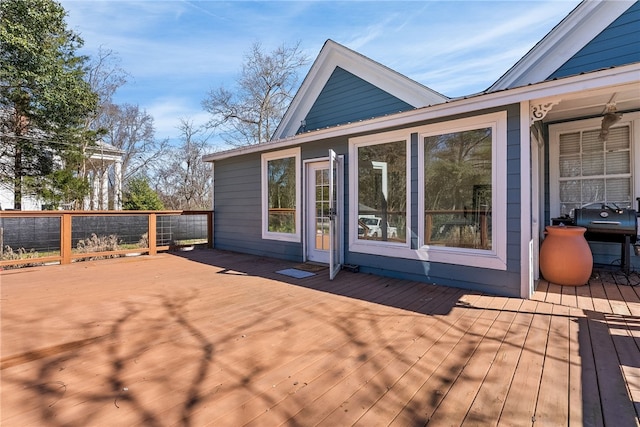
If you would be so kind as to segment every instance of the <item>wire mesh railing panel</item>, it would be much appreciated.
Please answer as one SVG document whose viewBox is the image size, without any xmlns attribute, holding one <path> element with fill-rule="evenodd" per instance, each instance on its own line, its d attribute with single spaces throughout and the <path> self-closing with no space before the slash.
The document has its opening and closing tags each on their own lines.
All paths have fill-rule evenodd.
<svg viewBox="0 0 640 427">
<path fill-rule="evenodd" d="M 105 251 L 123 249 L 128 249 L 136 247 L 148 247 L 147 235 L 148 231 L 148 216 L 144 215 L 115 215 L 111 216 L 107 215 L 99 216 L 77 216 L 73 218 L 71 230 L 72 235 L 71 240 L 72 248 L 76 250 L 82 250 L 88 247 L 94 251 Z"/>
<path fill-rule="evenodd" d="M 3 255 L 3 260 L 8 252 L 16 253 L 19 252 L 36 253 L 40 256 L 57 255 L 60 253 L 61 225 L 59 217 L 4 217 L 0 219 L 0 250 Z"/>
<path fill-rule="evenodd" d="M 156 224 L 157 242 L 157 246 L 202 244 L 208 242 L 208 219 L 206 214 L 189 215 L 158 215 Z"/>
</svg>

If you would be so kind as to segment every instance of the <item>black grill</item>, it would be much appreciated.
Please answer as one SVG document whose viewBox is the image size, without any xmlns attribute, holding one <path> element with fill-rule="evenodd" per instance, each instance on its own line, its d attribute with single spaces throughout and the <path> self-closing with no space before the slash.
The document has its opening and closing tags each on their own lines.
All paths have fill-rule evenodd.
<svg viewBox="0 0 640 427">
<path fill-rule="evenodd" d="M 635 243 L 637 236 L 637 218 L 636 211 L 632 209 L 621 209 L 605 206 L 600 209 L 584 208 L 575 210 L 574 219 L 575 225 L 587 228 L 585 235 L 587 239 L 602 241 L 623 242 L 628 235 L 631 243 Z"/>
<path fill-rule="evenodd" d="M 638 231 L 636 210 L 630 209 L 623 209 L 606 205 L 602 205 L 598 208 L 591 207 L 587 208 L 576 209 L 574 213 L 574 225 L 586 228 L 585 238 L 590 241 L 616 242 L 621 244 L 621 265 L 625 273 L 629 274 L 630 258 L 630 245 L 636 242 Z"/>
</svg>

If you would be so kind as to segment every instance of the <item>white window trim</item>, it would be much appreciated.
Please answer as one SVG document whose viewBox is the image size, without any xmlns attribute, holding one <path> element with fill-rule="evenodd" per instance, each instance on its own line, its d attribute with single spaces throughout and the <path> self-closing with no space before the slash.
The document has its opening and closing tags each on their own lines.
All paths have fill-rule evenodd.
<svg viewBox="0 0 640 427">
<path fill-rule="evenodd" d="M 410 250 L 410 239 L 411 235 L 410 212 L 411 202 L 410 198 L 411 190 L 411 147 L 410 138 L 411 132 L 407 130 L 396 131 L 351 138 L 349 142 L 349 154 L 350 158 L 349 165 L 349 192 L 350 196 L 349 223 L 349 250 L 355 252 L 397 257 L 406 256 L 406 252 Z M 405 242 L 398 242 L 367 240 L 358 239 L 358 148 L 368 146 L 388 143 L 405 141 L 406 147 L 406 219 L 407 228 Z"/>
<path fill-rule="evenodd" d="M 302 179 L 300 147 L 273 152 L 263 153 L 261 157 L 261 181 L 262 219 L 262 239 L 274 240 L 292 242 L 301 242 L 301 232 L 302 228 L 301 221 L 303 208 L 301 204 Z M 296 229 L 295 233 L 280 233 L 268 231 L 268 161 L 295 157 L 296 183 L 296 211 L 295 215 Z"/>
<path fill-rule="evenodd" d="M 560 123 L 549 126 L 549 172 L 550 218 L 557 218 L 560 214 L 559 179 L 559 166 L 558 162 L 559 154 L 559 142 L 560 134 L 571 132 L 597 129 L 601 127 L 602 118 L 596 118 L 564 123 Z M 630 127 L 630 146 L 631 170 L 631 208 L 637 209 L 636 198 L 640 196 L 640 173 L 637 169 L 640 164 L 640 149 L 638 145 L 640 142 L 640 113 L 624 113 L 622 119 L 613 126 L 616 127 L 627 125 Z"/>
<path fill-rule="evenodd" d="M 349 250 L 354 252 L 400 258 L 501 270 L 507 270 L 507 111 L 500 112 L 413 128 L 349 139 L 349 152 L 351 160 L 349 164 L 349 185 L 350 201 L 349 224 Z M 411 134 L 418 133 L 418 189 L 424 189 L 424 149 L 421 141 L 425 136 L 442 134 L 476 129 L 491 126 L 493 139 L 492 144 L 492 236 L 493 248 L 489 250 L 428 246 L 424 245 L 424 195 L 422 190 L 418 190 L 418 217 L 419 249 L 410 249 L 411 227 L 410 220 L 411 190 L 407 190 L 407 241 L 403 243 L 357 240 L 358 195 L 357 190 L 357 148 L 366 145 L 372 145 L 402 140 L 407 141 L 407 189 L 411 189 L 411 157 L 410 144 Z"/>
<path fill-rule="evenodd" d="M 500 112 L 412 128 L 349 139 L 349 153 L 351 160 L 349 164 L 349 250 L 354 252 L 392 257 L 485 268 L 496 270 L 507 270 L 507 114 L 505 110 Z M 493 246 L 491 250 L 428 246 L 424 245 L 424 168 L 424 152 L 421 141 L 426 136 L 477 129 L 491 126 L 493 139 L 492 144 L 492 238 Z M 358 147 L 385 143 L 402 140 L 407 142 L 407 239 L 404 243 L 358 240 L 358 187 L 357 183 Z M 411 249 L 410 243 L 411 217 L 410 213 L 411 199 L 411 136 L 414 132 L 418 134 L 418 249 Z"/>
<path fill-rule="evenodd" d="M 507 116 L 506 111 L 430 125 L 419 129 L 418 146 L 418 200 L 419 214 L 418 235 L 420 248 L 417 252 L 420 259 L 435 262 L 470 266 L 501 270 L 507 269 L 507 168 Z M 484 128 L 492 128 L 492 249 L 488 250 L 434 246 L 425 245 L 424 240 L 424 154 L 424 137 Z"/>
</svg>

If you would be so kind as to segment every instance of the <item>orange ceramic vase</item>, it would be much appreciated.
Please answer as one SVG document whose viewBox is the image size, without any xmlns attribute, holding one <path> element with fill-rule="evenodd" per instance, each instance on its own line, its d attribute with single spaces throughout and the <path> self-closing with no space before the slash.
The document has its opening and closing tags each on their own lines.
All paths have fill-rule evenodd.
<svg viewBox="0 0 640 427">
<path fill-rule="evenodd" d="M 550 282 L 558 285 L 577 286 L 585 285 L 588 281 L 593 267 L 593 257 L 589 246 L 584 236 L 586 228 L 575 226 L 546 226 L 547 233 L 540 250 L 540 269 L 544 278 Z"/>
</svg>

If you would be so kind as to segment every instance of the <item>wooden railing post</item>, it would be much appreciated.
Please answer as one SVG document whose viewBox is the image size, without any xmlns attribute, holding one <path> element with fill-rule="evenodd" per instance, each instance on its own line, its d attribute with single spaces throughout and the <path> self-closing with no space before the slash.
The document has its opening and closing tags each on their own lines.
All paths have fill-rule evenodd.
<svg viewBox="0 0 640 427">
<path fill-rule="evenodd" d="M 207 228 L 208 242 L 207 246 L 210 250 L 214 247 L 214 243 L 213 224 L 213 211 L 209 211 L 211 212 L 207 212 Z"/>
<path fill-rule="evenodd" d="M 156 222 L 157 220 L 156 213 L 149 213 L 148 220 L 148 235 L 149 251 L 149 255 L 157 255 L 156 234 Z"/>
<path fill-rule="evenodd" d="M 61 235 L 60 240 L 61 264 L 71 264 L 72 237 L 72 218 L 71 214 L 65 213 L 61 217 L 61 225 L 60 229 Z"/>
</svg>

